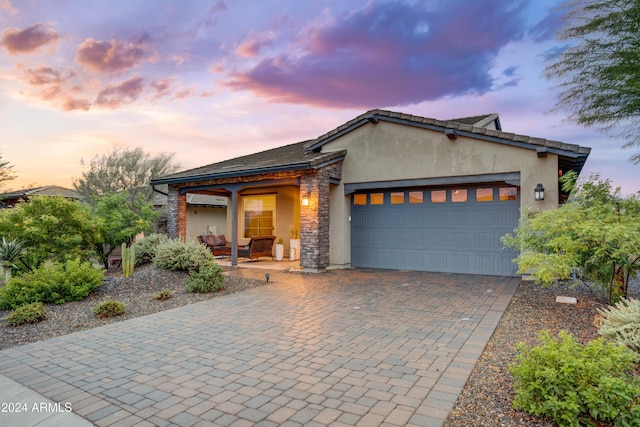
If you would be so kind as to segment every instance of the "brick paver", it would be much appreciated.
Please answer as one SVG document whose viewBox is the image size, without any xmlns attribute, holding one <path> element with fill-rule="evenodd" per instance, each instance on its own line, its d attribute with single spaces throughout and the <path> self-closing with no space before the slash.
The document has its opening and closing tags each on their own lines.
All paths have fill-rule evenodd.
<svg viewBox="0 0 640 427">
<path fill-rule="evenodd" d="M 270 271 L 270 284 L 260 288 L 11 349 L 0 352 L 0 374 L 29 387 L 54 402 L 70 403 L 75 413 L 98 425 L 389 425 L 442 425 L 519 283 L 519 279 L 482 276 L 370 270 L 343 270 L 314 275 L 304 275 Z M 242 269 L 233 273 L 264 279 L 264 271 Z"/>
</svg>

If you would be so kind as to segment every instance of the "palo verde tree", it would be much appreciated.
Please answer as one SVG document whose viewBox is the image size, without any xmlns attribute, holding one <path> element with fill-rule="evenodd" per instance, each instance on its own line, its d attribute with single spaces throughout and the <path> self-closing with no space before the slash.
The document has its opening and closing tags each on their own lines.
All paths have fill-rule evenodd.
<svg viewBox="0 0 640 427">
<path fill-rule="evenodd" d="M 569 47 L 550 56 L 549 63 L 545 70 L 546 78 L 558 80 L 561 91 L 556 108 L 565 109 L 570 113 L 569 121 L 586 126 L 596 126 L 626 140 L 625 147 L 640 146 L 640 25 L 640 3 L 636 0 L 573 0 L 568 3 L 564 29 L 558 34 L 561 40 L 567 41 Z M 632 155 L 630 161 L 640 164 L 640 152 Z"/>
<path fill-rule="evenodd" d="M 513 233 L 503 237 L 504 246 L 519 249 L 520 253 L 516 260 L 519 274 L 529 274 L 544 286 L 554 285 L 559 281 L 575 278 L 588 285 L 597 285 L 610 303 L 616 302 L 620 297 L 627 297 L 629 281 L 640 269 L 640 195 L 621 196 L 619 188 L 613 189 L 609 180 L 602 180 L 599 175 L 592 175 L 586 183 L 578 184 L 569 201 L 559 208 L 536 213 L 523 220 Z"/>
<path fill-rule="evenodd" d="M 87 164 L 83 159 L 80 163 L 88 169 L 83 172 L 81 177 L 74 180 L 73 184 L 75 189 L 89 200 L 95 202 L 95 198 L 114 193 L 126 192 L 127 196 L 127 202 L 131 208 L 135 208 L 141 194 L 149 202 L 153 195 L 151 187 L 149 186 L 151 179 L 175 172 L 179 166 L 173 163 L 173 154 L 163 154 L 152 156 L 144 151 L 140 146 L 134 149 L 126 149 L 115 148 L 109 153 L 101 156 L 97 155 Z"/>
</svg>

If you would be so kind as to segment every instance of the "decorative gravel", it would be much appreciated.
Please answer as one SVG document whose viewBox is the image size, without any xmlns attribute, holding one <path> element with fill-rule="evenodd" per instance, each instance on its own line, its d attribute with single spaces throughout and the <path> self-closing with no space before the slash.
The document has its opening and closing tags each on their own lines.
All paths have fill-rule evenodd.
<svg viewBox="0 0 640 427">
<path fill-rule="evenodd" d="M 508 369 L 515 361 L 515 344 L 523 341 L 531 345 L 538 345 L 538 332 L 544 329 L 557 333 L 561 330 L 568 330 L 580 343 L 585 344 L 599 336 L 593 322 L 599 308 L 606 307 L 593 293 L 589 288 L 583 285 L 572 287 L 563 284 L 553 288 L 543 288 L 525 280 L 518 288 L 466 384 L 446 422 L 444 427 L 465 426 L 507 427 L 526 426 L 553 427 L 557 425 L 551 420 L 532 416 L 525 412 L 512 409 L 512 403 L 514 398 L 513 381 Z M 575 305 L 555 302 L 557 296 L 575 297 L 579 301 Z M 630 286 L 630 296 L 636 298 L 640 295 L 638 282 Z M 609 426 L 603 423 L 598 426 Z"/>
<path fill-rule="evenodd" d="M 225 276 L 224 289 L 215 293 L 190 293 L 184 281 L 189 275 L 185 272 L 177 272 L 158 269 L 152 263 L 135 268 L 133 277 L 127 278 L 122 277 L 121 270 L 110 271 L 103 285 L 83 301 L 67 303 L 60 305 L 46 304 L 47 318 L 40 323 L 13 327 L 7 325 L 3 318 L 10 312 L 0 311 L 0 349 L 3 349 L 112 323 L 214 298 L 220 296 L 240 292 L 250 288 L 265 285 L 266 281 L 229 276 Z M 126 307 L 125 314 L 110 318 L 97 318 L 92 311 L 92 307 L 109 298 L 123 302 Z M 154 300 L 152 296 L 166 289 L 170 291 L 172 298 L 161 301 Z"/>
<path fill-rule="evenodd" d="M 514 395 L 512 378 L 508 370 L 515 359 L 515 343 L 523 341 L 535 346 L 539 330 L 546 329 L 553 331 L 568 330 L 582 343 L 598 338 L 597 329 L 592 323 L 598 308 L 605 307 L 586 286 L 572 287 L 564 285 L 554 288 L 542 288 L 530 282 L 523 282 L 517 290 L 446 422 L 445 427 L 464 426 L 487 427 L 502 426 L 506 427 L 525 426 L 551 427 L 556 425 L 551 420 L 534 417 L 511 408 Z M 47 305 L 47 319 L 39 324 L 8 327 L 4 321 L 0 322 L 0 349 L 7 348 L 70 333 L 209 299 L 259 286 L 265 285 L 266 281 L 225 276 L 225 288 L 221 292 L 200 294 L 188 292 L 184 283 L 188 274 L 157 269 L 152 265 L 136 267 L 133 278 L 124 278 L 117 272 L 111 272 L 103 285 L 86 300 L 62 305 Z M 126 314 L 113 318 L 96 318 L 91 310 L 94 306 L 109 297 L 121 301 L 126 305 Z M 155 301 L 152 296 L 167 288 L 174 297 L 164 301 Z M 577 305 L 557 303 L 556 296 L 577 297 Z M 638 297 L 640 287 L 636 281 L 630 291 L 632 297 Z M 0 311 L 0 315 L 3 319 L 7 312 Z"/>
</svg>

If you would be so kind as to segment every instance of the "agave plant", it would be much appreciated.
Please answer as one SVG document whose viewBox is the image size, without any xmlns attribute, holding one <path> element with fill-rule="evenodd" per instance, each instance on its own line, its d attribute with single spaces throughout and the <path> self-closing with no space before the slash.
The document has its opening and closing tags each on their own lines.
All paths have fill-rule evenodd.
<svg viewBox="0 0 640 427">
<path fill-rule="evenodd" d="M 19 239 L 7 240 L 4 236 L 0 241 L 0 262 L 5 271 L 5 284 L 11 279 L 12 274 L 12 270 L 18 268 L 17 262 L 21 261 L 26 249 L 25 243 Z"/>
</svg>

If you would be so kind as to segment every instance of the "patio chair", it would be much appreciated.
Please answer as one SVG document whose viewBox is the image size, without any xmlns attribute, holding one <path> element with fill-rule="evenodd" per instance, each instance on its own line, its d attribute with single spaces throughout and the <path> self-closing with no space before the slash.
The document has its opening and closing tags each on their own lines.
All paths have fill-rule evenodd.
<svg viewBox="0 0 640 427">
<path fill-rule="evenodd" d="M 277 236 L 254 236 L 247 245 L 238 248 L 238 257 L 248 258 L 252 261 L 263 256 L 270 256 L 273 260 L 273 245 Z"/>
<path fill-rule="evenodd" d="M 198 236 L 199 241 L 207 247 L 211 251 L 214 256 L 231 256 L 231 242 L 227 241 L 225 236 L 221 234 L 219 235 L 206 234 Z"/>
</svg>

